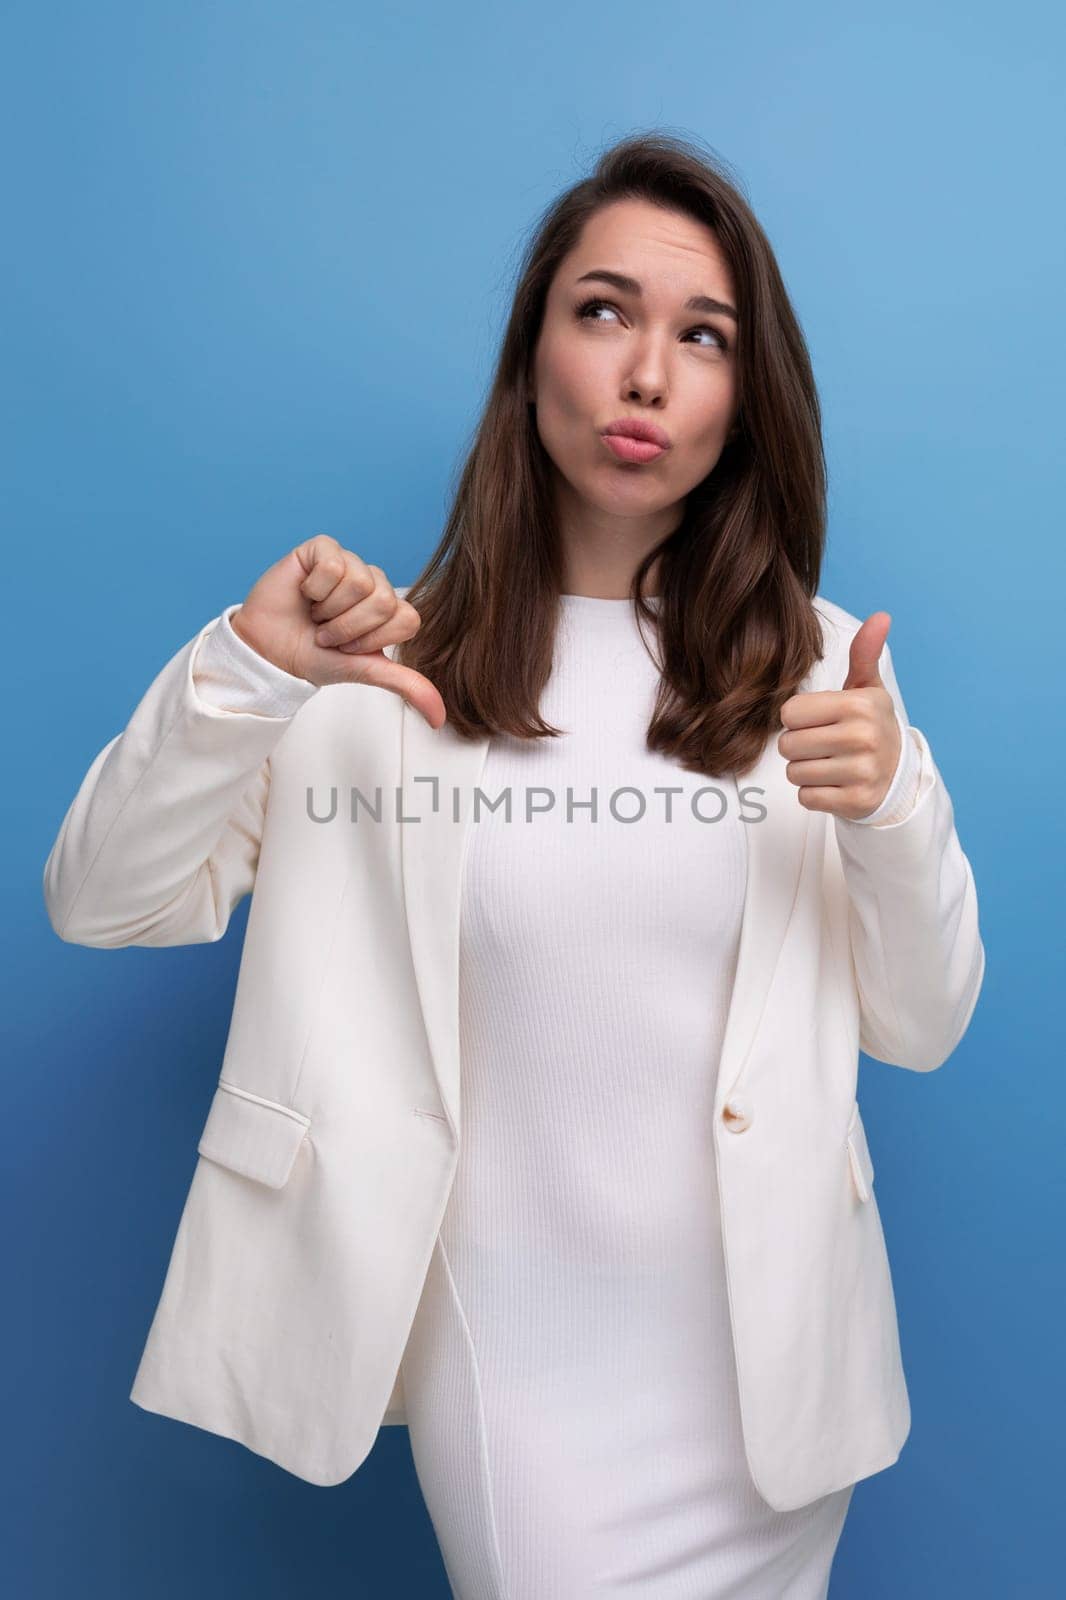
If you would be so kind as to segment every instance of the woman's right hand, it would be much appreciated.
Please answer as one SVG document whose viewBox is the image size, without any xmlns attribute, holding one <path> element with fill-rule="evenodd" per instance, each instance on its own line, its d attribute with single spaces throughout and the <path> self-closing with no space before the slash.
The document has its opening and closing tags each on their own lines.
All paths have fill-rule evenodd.
<svg viewBox="0 0 1066 1600">
<path fill-rule="evenodd" d="M 367 564 L 329 535 L 317 535 L 286 555 L 260 577 L 243 603 L 228 619 L 240 638 L 277 667 L 318 686 L 358 681 L 399 694 L 436 729 L 447 719 L 441 694 L 425 676 L 384 656 L 383 647 L 415 636 L 422 622 L 415 608 L 397 595 L 381 568 Z M 320 635 L 328 624 L 329 640 L 323 644 Z"/>
</svg>

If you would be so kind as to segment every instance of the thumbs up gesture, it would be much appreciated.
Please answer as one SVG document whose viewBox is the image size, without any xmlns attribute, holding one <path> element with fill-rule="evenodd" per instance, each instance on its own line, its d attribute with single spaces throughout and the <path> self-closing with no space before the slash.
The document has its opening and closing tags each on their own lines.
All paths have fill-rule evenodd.
<svg viewBox="0 0 1066 1600">
<path fill-rule="evenodd" d="M 781 708 L 781 721 L 787 731 L 778 738 L 778 751 L 787 758 L 786 777 L 797 786 L 800 805 L 851 820 L 861 819 L 876 809 L 887 794 L 901 754 L 901 736 L 893 698 L 881 679 L 878 664 L 891 623 L 891 616 L 882 610 L 867 617 L 854 636 L 850 645 L 849 670 L 842 689 L 794 694 Z"/>
</svg>

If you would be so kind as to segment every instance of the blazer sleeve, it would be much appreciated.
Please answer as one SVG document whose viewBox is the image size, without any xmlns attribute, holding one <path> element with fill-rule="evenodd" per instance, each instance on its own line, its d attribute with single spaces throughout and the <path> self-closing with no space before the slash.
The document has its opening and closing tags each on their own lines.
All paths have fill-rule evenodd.
<svg viewBox="0 0 1066 1600">
<path fill-rule="evenodd" d="M 214 636 L 219 625 L 237 606 L 232 606 L 209 623 L 165 665 L 137 705 L 126 728 L 98 752 L 64 818 L 43 870 L 44 899 L 52 927 L 64 941 L 95 947 L 166 946 L 216 941 L 225 933 L 233 909 L 254 885 L 270 783 L 270 754 L 303 703 L 318 687 L 270 666 L 271 678 L 246 676 L 238 710 L 225 707 L 225 684 L 240 679 L 243 641 Z M 196 662 L 203 662 L 200 693 Z M 267 705 L 273 715 L 249 707 Z"/>
<path fill-rule="evenodd" d="M 966 1032 L 982 986 L 985 964 L 974 876 L 957 834 L 952 803 L 923 732 L 910 726 L 887 641 L 879 662 L 882 679 L 893 697 L 904 737 L 913 737 L 919 749 L 921 778 L 916 803 L 903 820 L 875 825 L 834 816 L 833 820 L 849 897 L 849 933 L 860 1003 L 860 1048 L 877 1060 L 918 1071 L 931 1071 L 944 1063 Z"/>
</svg>

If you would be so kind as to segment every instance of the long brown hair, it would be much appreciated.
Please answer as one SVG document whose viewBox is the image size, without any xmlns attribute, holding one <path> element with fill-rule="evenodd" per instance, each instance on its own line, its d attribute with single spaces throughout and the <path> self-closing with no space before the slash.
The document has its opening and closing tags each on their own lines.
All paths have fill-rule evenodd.
<svg viewBox="0 0 1066 1600">
<path fill-rule="evenodd" d="M 551 669 L 562 568 L 546 455 L 527 399 L 528 382 L 550 283 L 592 215 L 615 200 L 640 197 L 709 225 L 731 268 L 737 292 L 737 425 L 708 476 L 687 495 L 680 525 L 642 559 L 630 592 L 638 616 L 657 628 L 661 682 L 646 742 L 686 769 L 713 777 L 747 772 L 780 724 L 779 709 L 822 653 L 821 626 L 810 602 L 817 590 L 825 537 L 826 474 L 819 404 L 808 351 L 767 237 L 722 163 L 689 141 L 658 131 L 626 138 L 601 155 L 593 172 L 550 204 L 524 251 L 514 300 L 489 395 L 461 474 L 442 540 L 406 596 L 422 617 L 418 635 L 396 648 L 395 658 L 427 675 L 443 696 L 451 726 L 462 738 L 504 733 L 524 739 L 560 733 L 537 714 L 540 696 Z M 645 578 L 660 557 L 658 621 L 644 594 Z"/>
</svg>

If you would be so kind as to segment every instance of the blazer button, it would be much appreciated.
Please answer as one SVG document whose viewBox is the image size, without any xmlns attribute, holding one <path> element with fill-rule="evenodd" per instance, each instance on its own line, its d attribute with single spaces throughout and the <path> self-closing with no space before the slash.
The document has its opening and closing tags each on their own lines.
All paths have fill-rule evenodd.
<svg viewBox="0 0 1066 1600">
<path fill-rule="evenodd" d="M 734 1093 L 723 1103 L 722 1118 L 730 1132 L 737 1133 L 746 1130 L 751 1124 L 754 1113 L 750 1101 L 743 1095 Z"/>
</svg>

